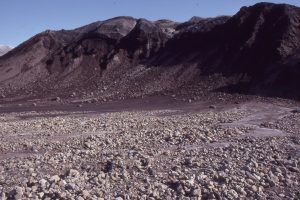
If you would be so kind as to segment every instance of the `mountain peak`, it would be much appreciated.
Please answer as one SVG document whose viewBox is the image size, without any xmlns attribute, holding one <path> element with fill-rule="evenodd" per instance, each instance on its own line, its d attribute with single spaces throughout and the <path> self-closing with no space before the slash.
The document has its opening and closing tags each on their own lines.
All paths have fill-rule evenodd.
<svg viewBox="0 0 300 200">
<path fill-rule="evenodd" d="M 0 56 L 4 55 L 5 54 L 11 50 L 13 49 L 13 47 L 6 45 L 1 45 L 0 43 Z"/>
</svg>

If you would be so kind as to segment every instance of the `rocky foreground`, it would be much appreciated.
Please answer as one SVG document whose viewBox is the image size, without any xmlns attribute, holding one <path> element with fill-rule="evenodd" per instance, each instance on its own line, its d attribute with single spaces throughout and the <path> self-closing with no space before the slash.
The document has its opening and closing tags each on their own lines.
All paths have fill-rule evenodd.
<svg viewBox="0 0 300 200">
<path fill-rule="evenodd" d="M 0 199 L 118 199 L 263 199 L 300 199 L 300 113 L 294 106 L 259 102 L 247 102 L 240 104 L 210 106 L 198 111 L 184 107 L 154 110 L 136 110 L 117 112 L 67 111 L 4 113 L 0 116 Z M 198 107 L 202 102 L 191 102 L 191 106 Z"/>
</svg>

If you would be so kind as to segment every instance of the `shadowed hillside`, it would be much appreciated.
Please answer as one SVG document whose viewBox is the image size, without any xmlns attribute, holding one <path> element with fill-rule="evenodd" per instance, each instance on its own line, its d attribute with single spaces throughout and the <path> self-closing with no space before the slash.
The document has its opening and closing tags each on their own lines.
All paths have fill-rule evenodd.
<svg viewBox="0 0 300 200">
<path fill-rule="evenodd" d="M 211 90 L 225 89 L 233 85 L 242 92 L 250 92 L 259 94 L 295 97 L 299 96 L 300 74 L 299 62 L 300 32 L 300 8 L 283 4 L 260 3 L 250 7 L 244 7 L 235 15 L 231 17 L 223 16 L 212 18 L 205 18 L 193 17 L 189 21 L 182 23 L 173 22 L 168 20 L 150 21 L 143 19 L 136 19 L 129 17 L 119 17 L 94 23 L 74 30 L 46 31 L 35 36 L 14 49 L 0 59 L 0 75 L 1 93 L 5 96 L 13 97 L 17 95 L 22 97 L 39 96 L 68 96 L 74 93 L 99 97 L 123 98 L 153 94 L 168 91 L 175 91 L 185 85 L 194 85 L 194 90 L 202 90 L 198 83 L 214 73 L 228 80 L 221 83 L 218 79 L 201 84 L 212 85 Z"/>
</svg>

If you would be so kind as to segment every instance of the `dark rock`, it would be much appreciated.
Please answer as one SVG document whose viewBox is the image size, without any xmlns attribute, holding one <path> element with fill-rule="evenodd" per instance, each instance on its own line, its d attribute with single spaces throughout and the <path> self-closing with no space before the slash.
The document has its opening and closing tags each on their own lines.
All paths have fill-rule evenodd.
<svg viewBox="0 0 300 200">
<path fill-rule="evenodd" d="M 296 167 L 289 167 L 288 169 L 292 172 L 300 172 L 300 169 Z"/>
<path fill-rule="evenodd" d="M 60 101 L 60 97 L 55 97 L 50 100 L 52 101 Z"/>
<path fill-rule="evenodd" d="M 295 113 L 300 113 L 300 109 L 295 109 L 291 111 L 292 113 L 297 114 Z"/>
<path fill-rule="evenodd" d="M 218 108 L 214 105 L 210 105 L 209 108 L 211 109 L 215 109 Z"/>
<path fill-rule="evenodd" d="M 136 25 L 132 31 L 126 36 L 122 39 L 119 45 L 119 49 L 121 50 L 125 50 L 130 56 L 131 57 L 135 59 L 143 59 L 151 57 L 153 55 L 163 48 L 165 44 L 168 40 L 169 39 L 169 35 L 164 32 L 163 29 L 156 24 L 144 19 L 139 19 L 141 20 L 138 20 Z"/>
<path fill-rule="evenodd" d="M 109 173 L 113 171 L 115 167 L 115 165 L 114 161 L 108 161 L 106 164 L 104 171 L 107 173 Z"/>
</svg>

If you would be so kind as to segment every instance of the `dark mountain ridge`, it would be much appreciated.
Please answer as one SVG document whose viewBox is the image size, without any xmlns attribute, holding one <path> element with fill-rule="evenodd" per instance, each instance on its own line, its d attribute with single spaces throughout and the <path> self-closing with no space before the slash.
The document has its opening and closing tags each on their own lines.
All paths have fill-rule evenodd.
<svg viewBox="0 0 300 200">
<path fill-rule="evenodd" d="M 292 65 L 290 59 L 299 53 L 300 28 L 300 9 L 294 6 L 283 4 L 260 3 L 253 6 L 242 8 L 239 12 L 224 23 L 213 28 L 207 32 L 187 32 L 171 40 L 166 48 L 166 54 L 170 54 L 170 50 L 174 54 L 180 55 L 182 59 L 181 62 L 187 62 L 188 55 L 195 54 L 193 61 L 198 63 L 200 68 L 206 73 L 213 73 L 220 72 L 225 75 L 230 76 L 234 74 L 246 74 L 251 78 L 254 85 L 274 86 L 283 88 L 284 87 L 297 91 L 299 84 L 299 69 L 295 57 Z"/>
<path fill-rule="evenodd" d="M 296 97 L 300 94 L 298 87 L 300 83 L 300 8 L 284 4 L 259 3 L 253 6 L 243 8 L 233 17 L 223 16 L 208 19 L 195 17 L 184 23 L 173 22 L 169 20 L 149 21 L 145 19 L 135 19 L 131 17 L 118 17 L 104 21 L 97 22 L 72 30 L 46 31 L 35 36 L 0 58 L 0 76 L 1 92 L 6 95 L 14 96 L 21 93 L 25 96 L 42 93 L 47 96 L 64 94 L 79 90 L 103 96 L 103 88 L 110 88 L 106 95 L 117 95 L 121 93 L 140 94 L 137 90 L 145 94 L 150 94 L 167 90 L 175 90 L 185 84 L 191 84 L 204 76 L 217 73 L 227 77 L 240 77 L 233 83 L 242 90 L 246 89 L 238 86 L 247 82 L 248 89 L 255 91 L 267 90 L 277 95 L 286 95 Z"/>
</svg>

